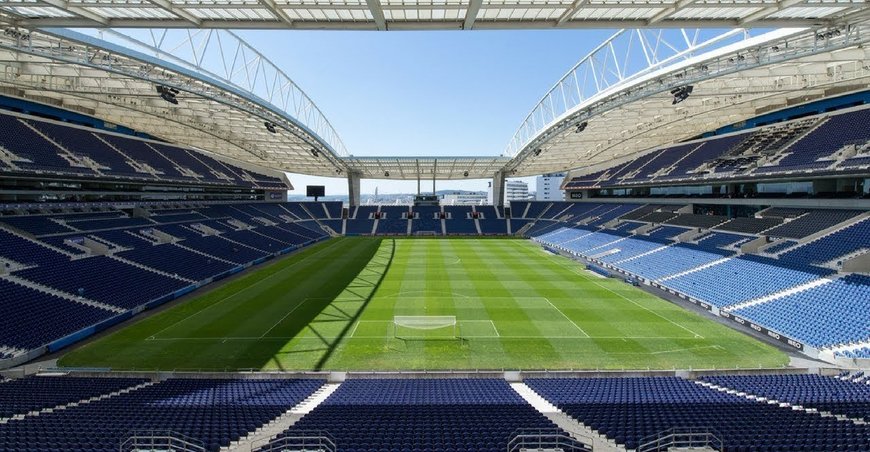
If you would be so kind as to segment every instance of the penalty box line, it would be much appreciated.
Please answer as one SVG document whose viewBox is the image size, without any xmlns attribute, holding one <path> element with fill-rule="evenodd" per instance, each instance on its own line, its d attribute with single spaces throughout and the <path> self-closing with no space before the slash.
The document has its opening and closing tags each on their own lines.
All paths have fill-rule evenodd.
<svg viewBox="0 0 870 452">
<path fill-rule="evenodd" d="M 457 320 L 457 324 L 459 325 L 461 332 L 461 325 L 464 323 L 488 323 L 490 324 L 495 335 L 490 335 L 482 336 L 484 335 L 468 336 L 462 335 L 459 337 L 472 338 L 498 338 L 502 337 L 497 328 L 494 322 L 491 320 Z M 375 338 L 387 338 L 392 337 L 388 334 L 381 336 L 357 336 L 356 333 L 358 328 L 361 323 L 373 323 L 392 324 L 393 322 L 386 320 L 358 320 L 354 326 L 351 333 L 347 338 L 356 338 L 360 339 L 364 338 L 368 339 Z"/>
</svg>

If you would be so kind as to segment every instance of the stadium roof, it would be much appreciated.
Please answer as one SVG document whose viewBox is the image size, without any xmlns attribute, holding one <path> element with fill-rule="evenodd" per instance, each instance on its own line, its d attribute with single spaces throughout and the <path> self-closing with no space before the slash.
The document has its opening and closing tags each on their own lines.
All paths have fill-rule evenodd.
<svg viewBox="0 0 870 452">
<path fill-rule="evenodd" d="M 230 32 L 210 30 L 189 33 L 185 30 L 152 34 L 164 47 L 148 45 L 129 36 L 107 30 L 100 32 L 100 38 L 66 29 L 26 30 L 7 29 L 0 37 L 0 93 L 78 111 L 113 124 L 123 125 L 168 141 L 198 148 L 242 162 L 265 168 L 322 176 L 334 176 L 346 167 L 338 160 L 347 153 L 335 130 L 306 94 L 273 64 Z M 166 101 L 157 91 L 158 86 L 176 90 L 177 105 Z"/>
<path fill-rule="evenodd" d="M 640 30 L 622 31 L 581 61 L 552 88 L 526 118 L 504 152 L 513 159 L 505 168 L 508 175 L 525 176 L 576 169 L 584 173 L 636 157 L 659 146 L 681 142 L 727 125 L 737 124 L 762 114 L 829 96 L 870 89 L 870 26 L 865 22 L 845 27 L 780 29 L 757 36 L 737 30 L 709 39 L 715 44 L 709 51 L 701 44 L 682 46 L 672 44 L 670 52 L 640 68 L 626 67 L 622 62 L 633 58 L 610 58 L 614 53 L 622 57 L 631 52 L 643 54 L 652 50 Z M 679 101 L 679 91 L 689 89 L 691 93 Z"/>
<path fill-rule="evenodd" d="M 452 29 L 591 28 L 688 27 L 764 27 L 823 26 L 838 18 L 866 8 L 866 0 L 668 0 L 646 1 L 620 0 L 442 0 L 427 1 L 409 0 L 51 0 L 4 0 L 0 9 L 2 20 L 26 27 L 65 27 L 216 28 L 386 30 Z"/>
<path fill-rule="evenodd" d="M 341 159 L 363 179 L 400 179 L 405 180 L 430 179 L 434 176 L 438 180 L 448 179 L 473 179 L 490 178 L 508 162 L 510 158 L 486 156 L 476 157 L 351 157 Z"/>
<path fill-rule="evenodd" d="M 828 1 L 825 5 L 839 4 L 836 23 L 813 27 L 781 28 L 773 31 L 746 29 L 622 29 L 589 54 L 551 88 L 527 116 L 501 156 L 459 157 L 352 157 L 325 116 L 299 87 L 274 64 L 230 31 L 217 29 L 71 29 L 6 27 L 0 38 L 0 93 L 64 107 L 180 144 L 197 147 L 255 166 L 303 174 L 340 177 L 353 173 L 365 178 L 413 179 L 417 178 L 457 179 L 491 177 L 501 168 L 509 176 L 526 176 L 595 166 L 630 158 L 657 146 L 674 143 L 770 111 L 833 94 L 868 89 L 870 52 L 870 8 L 858 9 L 855 2 Z M 13 0 L 0 7 L 7 20 L 18 21 L 24 10 L 12 5 L 25 3 Z M 139 0 L 113 0 L 118 8 L 149 9 L 153 3 Z M 155 91 L 160 86 L 177 90 L 177 106 L 168 102 Z M 686 100 L 674 105 L 672 90 L 691 86 L 693 90 Z M 785 8 L 796 7 L 819 11 L 830 7 L 807 8 L 813 2 L 779 2 Z M 759 18 L 757 8 L 743 8 L 739 15 L 746 20 Z M 74 2 L 63 2 L 73 12 L 86 7 Z M 27 8 L 40 8 L 40 0 L 30 0 Z M 87 1 L 92 6 L 107 0 Z"/>
</svg>

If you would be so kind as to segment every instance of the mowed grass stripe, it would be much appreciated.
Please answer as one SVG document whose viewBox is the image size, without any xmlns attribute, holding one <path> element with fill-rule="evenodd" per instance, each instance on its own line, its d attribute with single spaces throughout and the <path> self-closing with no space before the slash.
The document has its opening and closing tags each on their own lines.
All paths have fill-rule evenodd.
<svg viewBox="0 0 870 452">
<path fill-rule="evenodd" d="M 301 370 L 315 369 L 356 370 L 454 369 L 603 369 L 775 367 L 787 363 L 787 356 L 769 346 L 617 280 L 591 277 L 573 261 L 546 253 L 532 242 L 513 239 L 421 239 L 337 238 L 275 261 L 162 312 L 62 356 L 59 365 L 111 367 L 122 369 L 238 369 Z M 458 340 L 402 340 L 392 336 L 393 315 L 427 315 L 455 315 L 468 336 Z M 697 337 L 689 331 L 702 331 L 704 337 Z"/>
</svg>

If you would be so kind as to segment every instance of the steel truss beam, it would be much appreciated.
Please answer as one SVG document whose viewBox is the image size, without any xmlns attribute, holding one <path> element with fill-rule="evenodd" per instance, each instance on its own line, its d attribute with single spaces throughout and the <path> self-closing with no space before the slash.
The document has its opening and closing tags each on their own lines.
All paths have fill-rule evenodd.
<svg viewBox="0 0 870 452">
<path fill-rule="evenodd" d="M 681 32 L 681 40 L 689 45 L 681 47 L 667 42 L 646 40 L 643 31 L 622 31 L 587 56 L 554 86 L 526 118 L 504 153 L 513 158 L 506 168 L 508 175 L 529 175 L 583 168 L 627 158 L 657 146 L 676 142 L 722 126 L 742 121 L 766 111 L 784 107 L 802 94 L 822 96 L 825 90 L 836 87 L 839 92 L 868 88 L 870 52 L 864 46 L 870 36 L 867 24 L 860 23 L 836 28 L 779 30 L 755 37 L 738 30 L 697 43 L 691 33 Z M 673 105 L 672 89 L 691 84 L 695 89 L 686 101 Z M 626 66 L 631 51 L 644 55 L 648 63 L 645 67 Z M 584 132 L 576 133 L 575 126 L 587 122 Z"/>
<path fill-rule="evenodd" d="M 186 28 L 191 26 L 226 29 L 273 29 L 416 30 L 593 28 L 694 27 L 710 27 L 729 28 L 750 23 L 759 27 L 831 26 L 847 15 L 866 9 L 866 0 L 666 0 L 641 2 L 629 0 L 560 0 L 541 2 L 518 0 L 487 2 L 481 0 L 390 2 L 375 0 L 358 1 L 340 0 L 321 2 L 310 0 L 225 0 L 203 1 L 142 0 L 132 1 L 107 0 L 3 0 L 0 8 L 15 25 L 25 27 L 79 27 Z"/>
</svg>

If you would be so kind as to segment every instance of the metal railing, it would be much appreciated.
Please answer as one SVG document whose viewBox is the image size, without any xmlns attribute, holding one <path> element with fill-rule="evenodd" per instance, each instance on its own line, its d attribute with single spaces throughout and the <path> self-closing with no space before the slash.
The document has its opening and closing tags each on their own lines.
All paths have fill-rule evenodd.
<svg viewBox="0 0 870 452">
<path fill-rule="evenodd" d="M 553 428 L 554 429 L 517 429 L 512 435 L 507 446 L 507 452 L 534 451 L 554 451 L 556 450 L 565 452 L 580 451 L 586 452 L 593 450 L 591 445 L 588 445 L 573 438 L 562 430 Z"/>
<path fill-rule="evenodd" d="M 260 447 L 256 450 L 263 452 L 335 452 L 337 448 L 335 441 L 331 434 L 327 431 L 323 430 L 291 430 L 283 436 Z"/>
<path fill-rule="evenodd" d="M 205 452 L 206 449 L 201 441 L 171 430 L 132 430 L 127 435 L 125 439 L 121 441 L 119 448 L 120 452 L 154 452 L 158 451 L 163 452 L 170 451 L 193 452 Z"/>
<path fill-rule="evenodd" d="M 708 448 L 718 450 L 723 449 L 723 443 L 718 433 L 714 429 L 703 427 L 687 427 L 683 428 L 672 428 L 659 433 L 642 438 L 636 452 L 667 451 L 672 448 Z"/>
</svg>

